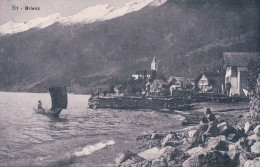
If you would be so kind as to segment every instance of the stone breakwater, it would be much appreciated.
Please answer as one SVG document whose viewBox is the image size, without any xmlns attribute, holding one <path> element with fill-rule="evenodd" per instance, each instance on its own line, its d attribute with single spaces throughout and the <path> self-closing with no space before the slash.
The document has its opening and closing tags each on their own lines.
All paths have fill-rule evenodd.
<svg viewBox="0 0 260 167">
<path fill-rule="evenodd" d="M 90 108 L 105 108 L 124 109 L 157 109 L 168 108 L 173 109 L 185 104 L 189 103 L 189 100 L 186 98 L 177 97 L 167 98 L 162 98 L 132 97 L 112 97 L 108 98 L 96 97 L 91 97 L 88 102 L 89 109 Z"/>
<path fill-rule="evenodd" d="M 166 167 L 171 166 L 182 167 L 180 166 L 189 167 L 206 167 L 210 166 L 215 167 L 225 166 L 240 167 L 260 167 L 260 126 L 258 121 L 251 121 L 247 115 L 244 115 L 240 122 L 235 125 L 228 125 L 229 120 L 223 121 L 223 116 L 217 126 L 217 137 L 208 137 L 204 144 L 195 147 L 191 147 L 194 136 L 198 130 L 198 126 L 191 127 L 181 130 L 162 133 L 153 133 L 140 136 L 136 140 L 141 143 L 146 150 L 139 153 L 134 153 L 130 151 L 125 151 L 119 154 L 115 159 L 115 166 L 148 167 Z"/>
</svg>

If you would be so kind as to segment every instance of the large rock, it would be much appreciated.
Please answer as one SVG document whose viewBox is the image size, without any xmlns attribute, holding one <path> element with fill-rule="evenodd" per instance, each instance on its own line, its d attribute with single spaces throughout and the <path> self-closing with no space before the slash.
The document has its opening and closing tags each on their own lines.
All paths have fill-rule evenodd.
<svg viewBox="0 0 260 167">
<path fill-rule="evenodd" d="M 174 146 L 175 141 L 174 143 L 173 141 L 177 138 L 176 134 L 169 134 L 164 138 L 163 139 L 161 143 L 161 145 L 162 147 L 167 146 Z"/>
<path fill-rule="evenodd" d="M 154 147 L 150 149 L 144 151 L 138 154 L 141 157 L 147 160 L 152 160 L 160 158 L 167 152 L 171 152 L 175 150 L 175 148 L 168 146 L 166 147 L 164 147 L 160 149 L 161 148 L 155 147 Z"/>
<path fill-rule="evenodd" d="M 244 127 L 245 133 L 248 133 L 251 128 L 251 126 L 250 122 L 246 122 Z"/>
<path fill-rule="evenodd" d="M 260 154 L 260 141 L 256 142 L 251 146 L 251 151 L 256 154 Z"/>
<path fill-rule="evenodd" d="M 259 141 L 260 141 L 260 136 L 259 136 L 255 134 L 254 135 L 248 136 L 248 140 L 251 141 L 251 140 L 256 142 Z"/>
<path fill-rule="evenodd" d="M 223 135 L 227 136 L 233 132 L 234 130 L 234 128 L 229 127 L 229 125 L 225 122 L 223 122 L 219 124 L 218 123 L 217 127 L 219 135 Z"/>
<path fill-rule="evenodd" d="M 236 135 L 237 133 L 240 137 L 244 137 L 245 136 L 245 132 L 244 128 L 239 125 L 237 125 L 234 127 L 236 130 Z"/>
<path fill-rule="evenodd" d="M 247 140 L 248 138 L 248 145 L 251 146 L 256 142 L 260 141 L 260 136 L 259 136 L 255 134 L 254 135 L 248 136 Z"/>
<path fill-rule="evenodd" d="M 164 163 L 160 160 L 162 160 L 162 157 L 168 164 L 168 162 L 175 166 L 177 165 L 181 165 L 183 161 L 187 159 L 188 155 L 181 150 L 168 146 L 167 147 L 159 148 L 155 147 L 144 151 L 138 154 L 138 155 L 142 157 L 148 161 L 154 162 L 153 163 L 153 165 L 156 165 L 158 163 Z M 159 160 L 161 161 L 156 161 Z"/>
<path fill-rule="evenodd" d="M 167 166 L 167 161 L 163 158 L 158 159 L 152 160 L 152 162 L 151 167 L 167 167 L 168 165 Z"/>
<path fill-rule="evenodd" d="M 260 136 L 260 125 L 259 125 L 257 126 L 256 126 L 255 130 L 254 128 L 254 133 L 258 136 Z"/>
<path fill-rule="evenodd" d="M 188 158 L 188 155 L 181 150 L 179 149 L 168 149 L 162 154 L 162 158 L 163 157 L 168 161 L 166 162 L 171 161 L 173 160 L 178 162 L 182 162 Z"/>
<path fill-rule="evenodd" d="M 182 167 L 199 167 L 206 164 L 205 156 L 202 152 L 201 154 L 195 154 L 189 158 L 185 161 L 184 161 L 182 165 L 184 166 Z"/>
<path fill-rule="evenodd" d="M 163 147 L 170 146 L 174 147 L 182 144 L 183 144 L 183 141 L 168 141 L 160 145 Z"/>
<path fill-rule="evenodd" d="M 255 159 L 256 157 L 257 159 L 257 155 L 255 153 L 249 152 L 241 152 L 239 156 L 239 167 L 244 167 L 246 162 L 246 161 Z"/>
<path fill-rule="evenodd" d="M 197 131 L 198 130 L 192 130 L 188 132 L 189 138 L 193 138 Z"/>
<path fill-rule="evenodd" d="M 197 154 L 202 154 L 206 152 L 204 148 L 202 147 L 195 147 L 187 151 L 188 155 L 191 156 Z"/>
<path fill-rule="evenodd" d="M 241 151 L 238 147 L 237 145 L 232 143 L 232 144 L 229 145 L 229 151 L 227 152 L 231 160 L 235 163 L 237 163 L 234 165 L 238 165 L 239 161 L 239 156 L 241 152 Z"/>
<path fill-rule="evenodd" d="M 248 159 L 247 155 L 244 153 L 243 153 L 239 155 L 239 167 L 244 167 L 245 164 Z"/>
<path fill-rule="evenodd" d="M 144 160 L 146 161 L 137 162 L 139 163 L 129 165 L 129 166 L 134 167 L 151 167 L 152 161 L 150 161 Z"/>
<path fill-rule="evenodd" d="M 118 165 L 127 165 L 137 163 L 145 160 L 145 159 L 141 157 L 136 154 L 129 151 L 125 151 L 121 153 L 115 158 L 115 163 Z"/>
<path fill-rule="evenodd" d="M 224 135 L 220 135 L 216 137 L 211 137 L 207 139 L 206 144 L 211 141 L 214 140 L 219 139 L 217 140 L 222 140 L 226 141 L 226 137 Z"/>
<path fill-rule="evenodd" d="M 212 167 L 229 166 L 234 166 L 234 164 L 229 157 L 225 152 L 213 151 L 214 152 L 210 151 L 212 152 L 207 152 L 204 154 L 196 154 L 189 158 L 183 163 L 183 167 Z"/>
<path fill-rule="evenodd" d="M 244 167 L 260 167 L 260 157 L 258 157 L 252 160 L 247 160 L 244 165 Z"/>
<path fill-rule="evenodd" d="M 165 136 L 163 134 L 157 133 L 153 133 L 152 132 L 151 137 L 152 140 L 157 139 L 161 139 Z"/>
<path fill-rule="evenodd" d="M 232 133 L 228 135 L 227 139 L 232 142 L 237 142 L 239 140 L 240 136 L 238 134 Z"/>
<path fill-rule="evenodd" d="M 239 165 L 237 166 L 242 167 L 244 167 L 245 166 L 247 161 L 252 160 L 256 158 L 257 158 L 256 155 L 256 154 L 248 152 L 241 152 L 241 154 L 239 156 Z"/>
<path fill-rule="evenodd" d="M 210 137 L 205 144 L 208 151 L 209 150 L 213 150 L 224 151 L 228 151 L 228 147 L 229 143 L 226 139 L 225 136 L 219 136 L 215 137 Z"/>
</svg>

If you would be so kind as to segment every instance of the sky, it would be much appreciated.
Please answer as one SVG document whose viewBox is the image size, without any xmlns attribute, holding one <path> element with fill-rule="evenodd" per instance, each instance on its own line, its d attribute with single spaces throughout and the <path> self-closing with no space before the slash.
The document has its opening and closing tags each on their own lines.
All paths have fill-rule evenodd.
<svg viewBox="0 0 260 167">
<path fill-rule="evenodd" d="M 17 22 L 22 22 L 33 19 L 34 18 L 47 16 L 54 13 L 59 13 L 63 16 L 69 16 L 78 12 L 90 6 L 93 6 L 101 4 L 108 4 L 115 7 L 119 7 L 131 0 L 0 0 L 0 25 L 2 25 L 10 21 Z M 35 11 L 25 10 L 24 9 L 25 6 L 40 7 L 40 10 Z M 18 10 L 12 10 L 12 6 L 18 6 Z"/>
</svg>

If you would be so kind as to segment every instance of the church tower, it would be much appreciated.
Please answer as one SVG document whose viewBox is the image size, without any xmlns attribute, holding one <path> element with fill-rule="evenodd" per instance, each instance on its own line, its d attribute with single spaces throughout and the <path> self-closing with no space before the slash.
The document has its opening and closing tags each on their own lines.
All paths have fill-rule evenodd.
<svg viewBox="0 0 260 167">
<path fill-rule="evenodd" d="M 152 62 L 151 65 L 151 70 L 159 71 L 158 70 L 158 64 L 156 58 L 154 57 Z"/>
</svg>

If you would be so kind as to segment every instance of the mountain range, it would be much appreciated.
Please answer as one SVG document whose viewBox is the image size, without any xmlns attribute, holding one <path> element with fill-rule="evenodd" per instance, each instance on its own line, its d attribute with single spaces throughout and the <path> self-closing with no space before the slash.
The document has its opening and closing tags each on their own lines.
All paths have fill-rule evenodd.
<svg viewBox="0 0 260 167">
<path fill-rule="evenodd" d="M 200 72 L 206 68 L 214 70 L 222 66 L 223 60 L 223 52 L 227 51 L 238 52 L 259 52 L 259 10 L 260 5 L 257 1 L 239 0 L 221 1 L 205 0 L 200 1 L 186 0 L 134 0 L 119 8 L 115 8 L 108 5 L 99 5 L 88 8 L 74 15 L 66 17 L 56 14 L 42 18 L 38 18 L 22 23 L 8 22 L 0 27 L 0 91 L 25 91 L 46 92 L 48 87 L 55 85 L 66 85 L 70 92 L 81 93 L 88 93 L 99 88 L 105 88 L 107 84 L 116 80 L 128 80 L 132 73 L 139 69 L 149 68 L 154 55 L 159 62 L 159 70 L 167 76 L 191 76 L 195 78 Z"/>
<path fill-rule="evenodd" d="M 0 27 L 0 34 L 4 35 L 27 31 L 28 30 L 32 28 L 39 28 L 41 29 L 49 26 L 55 23 L 59 23 L 64 25 L 81 24 L 89 24 L 94 22 L 107 20 L 125 15 L 125 14 L 137 11 L 148 5 L 153 6 L 159 6 L 166 2 L 165 0 L 133 0 L 123 5 L 123 7 L 116 8 L 108 5 L 108 4 L 92 6 L 85 9 L 71 16 L 66 17 L 62 17 L 60 13 L 55 13 L 46 17 L 42 17 L 20 23 L 15 23 L 11 21 L 1 26 Z"/>
</svg>

